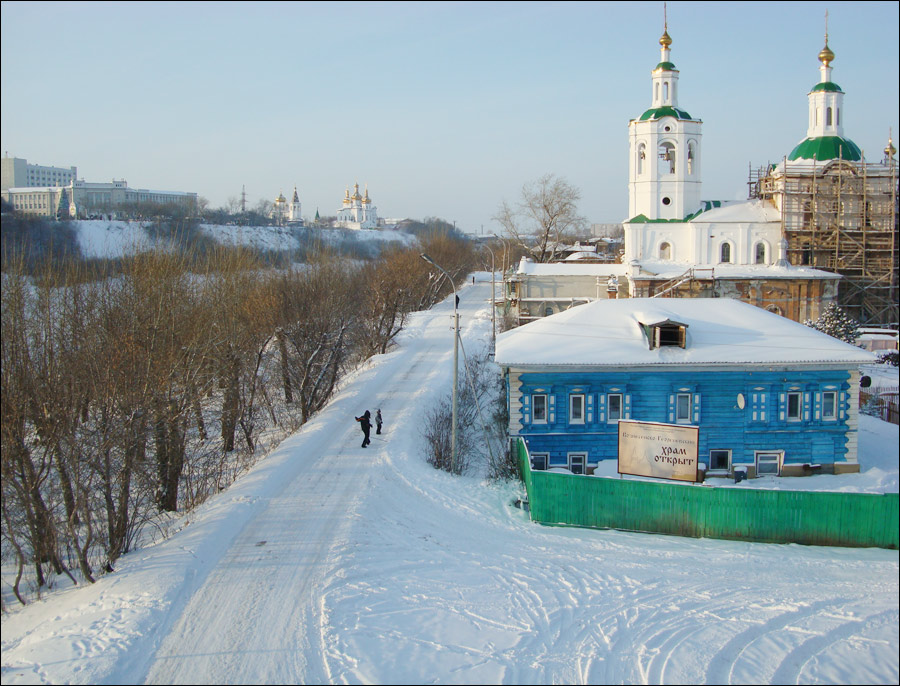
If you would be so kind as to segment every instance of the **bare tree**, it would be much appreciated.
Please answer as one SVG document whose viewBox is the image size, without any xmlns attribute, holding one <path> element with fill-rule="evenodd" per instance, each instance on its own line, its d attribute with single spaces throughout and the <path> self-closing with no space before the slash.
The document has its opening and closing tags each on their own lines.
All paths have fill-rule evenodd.
<svg viewBox="0 0 900 686">
<path fill-rule="evenodd" d="M 300 422 L 304 423 L 330 400 L 341 374 L 345 371 L 353 356 L 353 342 L 358 338 L 359 310 L 364 304 L 360 300 L 361 272 L 345 260 L 337 259 L 330 255 L 319 255 L 307 264 L 303 271 L 290 270 L 279 276 L 277 285 L 279 333 L 285 344 L 281 347 L 283 384 L 300 411 Z"/>
<path fill-rule="evenodd" d="M 530 251 L 538 262 L 550 262 L 564 243 L 570 240 L 587 225 L 585 218 L 578 214 L 577 204 L 581 197 L 580 190 L 552 174 L 548 174 L 535 181 L 527 183 L 523 186 L 519 201 L 512 207 L 504 199 L 494 219 L 502 225 L 506 233 L 514 242 Z"/>
</svg>

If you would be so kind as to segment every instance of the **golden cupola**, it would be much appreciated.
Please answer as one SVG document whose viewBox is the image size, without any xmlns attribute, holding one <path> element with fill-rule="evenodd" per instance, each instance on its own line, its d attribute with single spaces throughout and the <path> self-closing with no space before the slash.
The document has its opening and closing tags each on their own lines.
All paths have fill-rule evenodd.
<svg viewBox="0 0 900 686">
<path fill-rule="evenodd" d="M 667 28 L 664 28 L 664 32 L 659 40 L 659 44 L 664 48 L 668 49 L 671 45 L 673 41 L 667 32 Z"/>
<path fill-rule="evenodd" d="M 820 62 L 827 67 L 835 59 L 835 55 L 828 45 L 828 38 L 826 33 L 825 41 L 825 45 L 818 55 Z"/>
</svg>

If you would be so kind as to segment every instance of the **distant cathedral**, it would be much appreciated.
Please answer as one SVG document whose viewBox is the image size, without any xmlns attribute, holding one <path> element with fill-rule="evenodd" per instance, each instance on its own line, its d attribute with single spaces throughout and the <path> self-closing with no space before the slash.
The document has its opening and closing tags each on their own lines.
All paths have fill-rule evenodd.
<svg viewBox="0 0 900 686">
<path fill-rule="evenodd" d="M 354 192 L 351 196 L 349 186 L 345 192 L 345 196 L 342 203 L 342 207 L 338 210 L 335 226 L 339 228 L 360 229 L 376 229 L 378 222 L 376 208 L 372 202 L 366 187 L 364 195 L 360 195 L 358 182 L 354 187 Z"/>
<path fill-rule="evenodd" d="M 273 204 L 270 216 L 278 225 L 293 224 L 302 224 L 301 205 L 296 186 L 295 186 L 292 199 L 290 203 L 288 203 L 283 193 L 279 193 Z"/>
</svg>

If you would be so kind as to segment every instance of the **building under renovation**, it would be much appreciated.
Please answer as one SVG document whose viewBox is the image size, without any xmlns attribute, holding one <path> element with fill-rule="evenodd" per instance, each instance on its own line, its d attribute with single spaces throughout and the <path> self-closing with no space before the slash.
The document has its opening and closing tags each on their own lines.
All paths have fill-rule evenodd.
<svg viewBox="0 0 900 686">
<path fill-rule="evenodd" d="M 890 139 L 881 162 L 868 163 L 859 147 L 844 136 L 842 120 L 844 91 L 830 79 L 834 54 L 829 48 L 827 44 L 819 54 L 821 78 L 809 93 L 809 121 L 807 135 L 782 162 L 750 175 L 751 196 L 773 203 L 780 214 L 782 236 L 787 240 L 787 258 L 790 263 L 831 271 L 841 275 L 837 303 L 862 324 L 897 327 L 898 321 L 898 228 L 897 205 L 898 187 L 896 151 Z"/>
<path fill-rule="evenodd" d="M 789 157 L 781 164 L 751 175 L 751 191 L 756 197 L 771 200 L 780 212 L 783 234 L 787 241 L 787 257 L 790 263 L 831 271 L 841 275 L 838 291 L 838 304 L 862 324 L 897 327 L 898 321 L 898 270 L 897 167 L 894 146 L 889 142 L 882 163 L 867 163 L 852 142 L 846 147 L 840 146 L 832 157 L 813 160 Z"/>
</svg>

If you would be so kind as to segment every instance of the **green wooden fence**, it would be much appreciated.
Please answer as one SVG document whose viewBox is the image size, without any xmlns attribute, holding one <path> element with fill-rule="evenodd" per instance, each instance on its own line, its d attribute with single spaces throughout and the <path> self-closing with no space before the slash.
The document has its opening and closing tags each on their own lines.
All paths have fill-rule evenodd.
<svg viewBox="0 0 900 686">
<path fill-rule="evenodd" d="M 715 488 L 699 485 L 649 482 L 611 478 L 588 477 L 531 470 L 527 448 L 520 438 L 517 446 L 520 471 L 526 487 L 532 520 L 544 524 L 618 529 L 631 531 L 774 543 L 795 543 L 833 546 L 898 548 L 900 533 L 900 496 L 896 494 L 869 494 L 727 488 Z"/>
</svg>

